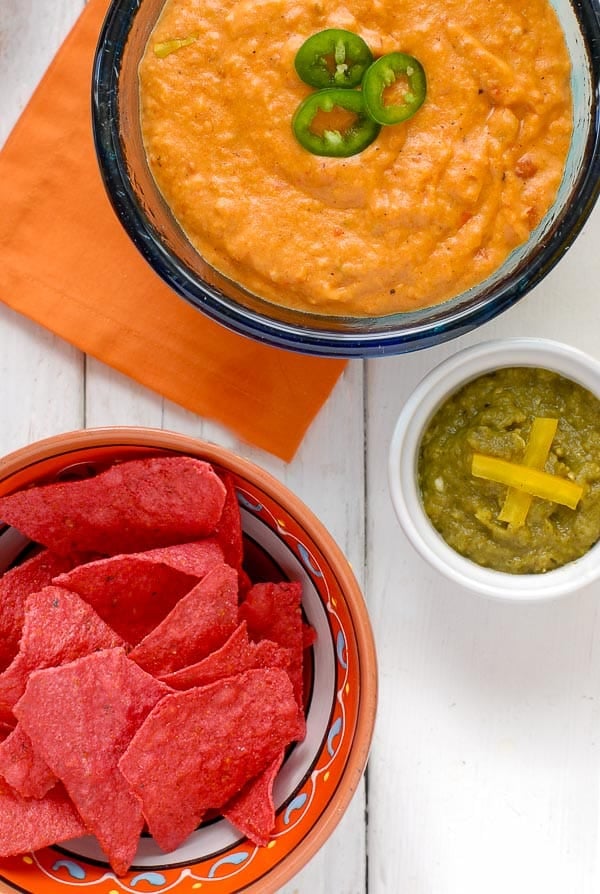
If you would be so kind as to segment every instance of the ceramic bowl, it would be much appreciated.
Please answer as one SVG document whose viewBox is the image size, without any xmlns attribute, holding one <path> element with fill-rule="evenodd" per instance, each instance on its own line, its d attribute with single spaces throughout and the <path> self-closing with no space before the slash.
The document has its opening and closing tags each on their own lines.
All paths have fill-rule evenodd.
<svg viewBox="0 0 600 894">
<path fill-rule="evenodd" d="M 505 367 L 535 367 L 554 371 L 584 387 L 600 399 L 600 363 L 579 350 L 555 341 L 538 338 L 514 338 L 481 343 L 458 352 L 437 366 L 422 380 L 403 407 L 396 423 L 389 450 L 389 482 L 392 502 L 400 524 L 416 550 L 436 569 L 455 582 L 482 595 L 515 601 L 535 601 L 561 596 L 580 588 L 600 578 L 600 541 L 580 558 L 542 574 L 512 574 L 483 567 L 464 557 L 447 544 L 431 523 L 423 507 L 417 476 L 418 457 L 422 435 L 434 413 L 448 397 L 468 382 L 486 373 Z"/>
<path fill-rule="evenodd" d="M 160 454 L 187 454 L 228 470 L 234 477 L 250 565 L 269 569 L 280 577 L 303 581 L 303 613 L 318 635 L 310 651 L 306 738 L 291 750 L 276 780 L 274 791 L 278 819 L 270 846 L 261 848 L 250 843 L 220 817 L 200 826 L 179 850 L 164 855 L 149 837 L 142 837 L 136 860 L 126 877 L 117 880 L 110 870 L 94 838 L 81 838 L 25 856 L 1 861 L 0 877 L 17 891 L 41 894 L 82 891 L 91 894 L 144 891 L 185 893 L 200 889 L 207 894 L 232 894 L 240 891 L 267 894 L 278 891 L 321 847 L 343 815 L 361 779 L 366 764 L 376 713 L 377 675 L 375 649 L 365 603 L 349 564 L 324 527 L 300 500 L 273 477 L 251 463 L 218 446 L 170 432 L 140 428 L 105 428 L 73 432 L 35 443 L 0 460 L 0 495 L 31 485 L 101 469 L 115 461 Z"/>
<path fill-rule="evenodd" d="M 513 252 L 495 273 L 471 289 L 442 304 L 412 312 L 375 317 L 332 317 L 294 311 L 279 305 L 247 292 L 211 268 L 194 250 L 170 214 L 149 171 L 142 143 L 139 112 L 138 63 L 165 0 L 113 0 L 100 36 L 93 74 L 93 126 L 98 160 L 108 195 L 120 220 L 135 245 L 160 277 L 178 294 L 198 310 L 235 331 L 273 345 L 321 356 L 363 357 L 402 353 L 441 343 L 481 325 L 514 304 L 543 279 L 570 246 L 592 210 L 600 187 L 600 118 L 598 98 L 600 63 L 600 14 L 595 0 L 557 0 L 553 2 L 565 35 L 572 64 L 572 92 L 574 100 L 574 132 L 561 185 L 553 205 L 525 243 Z"/>
</svg>

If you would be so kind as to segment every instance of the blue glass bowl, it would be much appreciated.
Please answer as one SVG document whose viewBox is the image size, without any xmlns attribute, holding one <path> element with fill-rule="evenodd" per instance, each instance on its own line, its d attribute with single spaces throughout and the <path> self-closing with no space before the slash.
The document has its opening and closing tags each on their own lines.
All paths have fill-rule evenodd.
<svg viewBox="0 0 600 894">
<path fill-rule="evenodd" d="M 599 91 L 600 53 L 600 0 L 553 0 L 571 54 L 574 107 L 574 133 L 562 182 L 555 203 L 524 245 L 517 248 L 497 271 L 480 284 L 446 302 L 416 311 L 376 317 L 331 317 L 291 310 L 254 296 L 210 267 L 189 243 L 160 194 L 147 165 L 140 130 L 137 67 L 164 0 L 112 0 L 101 34 L 94 63 L 92 108 L 95 145 L 106 189 L 119 219 L 138 249 L 161 278 L 199 311 L 235 331 L 270 344 L 308 354 L 343 357 L 365 357 L 398 354 L 431 346 L 458 336 L 490 320 L 516 302 L 543 279 L 570 247 L 589 215 L 600 191 L 600 124 Z"/>
</svg>

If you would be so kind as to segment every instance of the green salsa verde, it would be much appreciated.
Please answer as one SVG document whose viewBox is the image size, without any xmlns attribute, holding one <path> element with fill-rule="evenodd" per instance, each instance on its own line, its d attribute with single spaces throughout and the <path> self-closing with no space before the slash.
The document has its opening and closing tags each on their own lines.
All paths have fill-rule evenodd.
<svg viewBox="0 0 600 894">
<path fill-rule="evenodd" d="M 447 543 L 459 553 L 482 566 L 515 574 L 542 573 L 563 565 L 585 554 L 600 538 L 600 401 L 580 385 L 552 371 L 531 367 L 502 368 L 470 381 L 443 403 L 433 416 L 422 437 L 418 462 L 418 478 L 424 508 L 432 523 Z M 480 453 L 517 463 L 522 462 L 534 417 L 558 418 L 558 427 L 544 468 L 546 472 L 572 480 L 583 487 L 583 493 L 576 510 L 534 497 L 523 525 L 515 528 L 497 519 L 507 494 L 507 486 L 474 477 L 471 468 L 473 453 Z"/>
</svg>

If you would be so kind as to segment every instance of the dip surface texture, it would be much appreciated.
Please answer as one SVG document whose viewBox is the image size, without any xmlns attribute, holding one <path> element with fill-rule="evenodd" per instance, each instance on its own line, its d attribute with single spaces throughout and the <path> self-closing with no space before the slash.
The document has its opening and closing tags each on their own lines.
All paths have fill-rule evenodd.
<svg viewBox="0 0 600 894">
<path fill-rule="evenodd" d="M 511 573 L 541 573 L 560 566 L 581 556 L 600 538 L 600 402 L 586 389 L 554 372 L 534 368 L 518 367 L 498 370 L 469 382 L 438 409 L 423 435 L 418 464 L 419 482 L 424 508 L 436 529 L 456 551 L 483 566 Z M 497 519 L 508 491 L 506 486 L 476 478 L 470 473 L 473 453 L 481 453 L 518 463 L 522 461 L 534 416 L 559 419 L 558 426 L 544 469 L 552 474 L 572 480 L 583 487 L 583 495 L 575 511 L 534 497 L 523 527 L 513 528 Z"/>
<path fill-rule="evenodd" d="M 360 0 L 349 7 L 327 0 L 167 0 L 140 66 L 141 123 L 149 164 L 161 191 L 191 242 L 210 264 L 252 292 L 272 302 L 316 313 L 359 316 L 408 311 L 447 300 L 490 275 L 529 234 L 552 204 L 561 181 L 572 130 L 570 64 L 562 30 L 548 0 L 501 0 L 468 4 L 461 0 L 409 0 L 401 6 L 376 0 Z M 364 152 L 346 159 L 314 156 L 296 142 L 290 124 L 298 104 L 312 91 L 294 72 L 295 53 L 308 36 L 329 27 L 348 29 L 363 37 L 376 57 L 397 50 L 418 58 L 425 68 L 428 88 L 425 103 L 407 123 L 386 127 Z M 195 38 L 164 57 L 153 51 L 157 43 Z"/>
</svg>

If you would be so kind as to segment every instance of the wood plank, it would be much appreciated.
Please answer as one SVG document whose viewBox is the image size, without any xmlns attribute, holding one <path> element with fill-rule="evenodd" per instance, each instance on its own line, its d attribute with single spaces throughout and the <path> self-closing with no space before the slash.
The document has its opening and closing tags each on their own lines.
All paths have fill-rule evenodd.
<svg viewBox="0 0 600 894">
<path fill-rule="evenodd" d="M 0 308 L 2 350 L 0 372 L 5 382 L 0 434 L 0 447 L 3 452 L 49 434 L 81 426 L 129 424 L 162 426 L 214 439 L 254 459 L 285 481 L 316 511 L 332 531 L 357 569 L 362 570 L 364 501 L 362 448 L 363 440 L 362 367 L 356 363 L 335 391 L 292 465 L 286 466 L 268 455 L 238 443 L 230 433 L 174 407 L 91 358 L 86 359 L 63 342 L 4 308 Z M 3 111 L 0 127 L 0 144 L 6 138 L 36 84 L 84 4 L 79 0 L 37 0 L 34 7 L 11 0 L 0 7 L 0 33 L 4 36 L 0 53 L 0 105 Z M 335 879 L 336 890 L 361 894 L 364 890 L 365 864 L 364 833 L 364 789 L 362 785 L 348 814 L 320 855 L 286 890 L 308 892 L 323 890 L 324 879 Z M 349 472 L 355 488 L 348 490 L 346 483 Z"/>
<path fill-rule="evenodd" d="M 0 403 L 0 450 L 4 454 L 37 439 L 62 431 L 78 428 L 83 424 L 83 359 L 80 353 L 36 324 L 32 323 L 0 304 L 0 380 L 2 384 L 2 399 Z M 82 0 L 37 0 L 34 5 L 9 0 L 0 6 L 0 147 L 5 140 L 58 47 L 83 6 Z"/>
<path fill-rule="evenodd" d="M 86 360 L 85 399 L 85 428 L 117 425 L 140 426 L 155 428 L 163 428 L 163 401 L 162 397 L 101 362 L 88 356 Z"/>
<path fill-rule="evenodd" d="M 4 0 L 0 5 L 0 88 L 0 147 L 4 143 L 18 117 L 69 30 L 76 20 L 84 5 L 84 0 L 35 0 L 34 4 L 15 0 Z"/>
<path fill-rule="evenodd" d="M 547 894 L 591 894 L 600 882 L 598 855 L 598 777 L 600 632 L 596 586 L 561 601 L 535 606 L 501 604 L 466 592 L 429 568 L 413 550 L 396 522 L 389 499 L 384 499 L 388 448 L 396 415 L 417 383 L 432 365 L 465 345 L 499 336 L 532 335 L 554 338 L 581 347 L 600 359 L 600 346 L 595 325 L 600 264 L 597 247 L 600 236 L 600 211 L 598 207 L 579 240 L 548 278 L 517 306 L 475 333 L 444 346 L 416 354 L 368 364 L 368 589 L 379 647 L 381 691 L 377 733 L 370 764 L 369 894 L 393 892 L 463 894 L 543 891 Z"/>
</svg>

